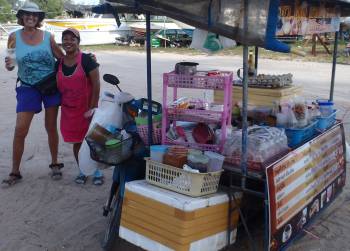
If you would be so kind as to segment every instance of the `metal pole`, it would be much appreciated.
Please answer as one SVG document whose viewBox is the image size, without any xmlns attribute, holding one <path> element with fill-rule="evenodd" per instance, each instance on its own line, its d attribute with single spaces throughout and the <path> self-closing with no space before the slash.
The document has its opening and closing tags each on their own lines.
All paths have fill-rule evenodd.
<svg viewBox="0 0 350 251">
<path fill-rule="evenodd" d="M 148 107 L 148 139 L 149 145 L 153 145 L 152 136 L 152 108 L 152 78 L 151 73 L 152 75 L 151 68 L 151 37 L 150 18 L 150 14 L 148 11 L 146 14 L 146 42 L 147 62 L 147 87 Z"/>
<path fill-rule="evenodd" d="M 255 73 L 257 76 L 258 72 L 258 63 L 259 51 L 259 47 L 257 46 L 255 46 Z"/>
<path fill-rule="evenodd" d="M 243 98 L 242 107 L 242 135 L 241 164 L 241 168 L 243 176 L 242 177 L 242 183 L 241 181 L 242 188 L 245 188 L 246 184 L 247 168 L 247 145 L 248 127 L 247 114 L 247 110 L 248 102 L 247 104 L 248 92 L 248 46 L 244 44 L 243 51 L 243 83 L 242 94 Z M 244 3 L 244 36 L 248 35 L 247 34 L 248 28 L 248 15 L 247 11 L 248 7 L 248 0 L 245 0 Z"/>
<path fill-rule="evenodd" d="M 335 78 L 336 69 L 337 59 L 338 44 L 338 40 L 339 32 L 335 32 L 334 48 L 333 51 L 333 60 L 332 71 L 331 82 L 330 93 L 329 100 L 333 101 Z"/>
</svg>

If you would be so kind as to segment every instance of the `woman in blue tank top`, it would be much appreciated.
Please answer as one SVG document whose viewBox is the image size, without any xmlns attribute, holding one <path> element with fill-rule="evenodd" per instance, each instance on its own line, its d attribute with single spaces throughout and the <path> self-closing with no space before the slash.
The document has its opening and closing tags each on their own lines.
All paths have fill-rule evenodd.
<svg viewBox="0 0 350 251">
<path fill-rule="evenodd" d="M 52 170 L 52 179 L 60 179 L 62 175 L 60 169 L 64 166 L 58 162 L 57 158 L 58 152 L 58 143 L 57 120 L 58 108 L 60 104 L 60 94 L 58 93 L 49 96 L 41 94 L 35 87 L 37 83 L 51 73 L 55 71 L 55 57 L 59 58 L 63 56 L 63 52 L 54 40 L 53 36 L 49 32 L 39 29 L 46 14 L 34 3 L 30 2 L 26 2 L 17 12 L 18 23 L 23 26 L 23 28 L 11 34 L 8 40 L 8 48 L 15 48 L 16 58 L 18 69 L 18 77 L 19 81 L 16 88 L 17 98 L 17 106 L 16 110 L 17 114 L 13 145 L 13 155 L 12 170 L 8 178 L 2 182 L 11 185 L 22 179 L 20 172 L 20 164 L 24 149 L 24 143 L 30 127 L 33 116 L 41 111 L 43 103 L 45 110 L 45 126 L 48 136 L 48 140 L 52 161 L 49 166 Z M 5 68 L 10 71 L 14 70 L 13 58 L 5 57 Z"/>
</svg>

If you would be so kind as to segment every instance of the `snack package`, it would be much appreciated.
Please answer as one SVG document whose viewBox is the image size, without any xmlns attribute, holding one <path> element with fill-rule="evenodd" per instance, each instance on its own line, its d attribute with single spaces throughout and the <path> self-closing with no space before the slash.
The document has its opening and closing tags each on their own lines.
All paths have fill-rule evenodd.
<svg viewBox="0 0 350 251">
<path fill-rule="evenodd" d="M 308 125 L 308 111 L 306 103 L 304 99 L 300 97 L 293 99 L 294 102 L 294 106 L 293 104 L 292 110 L 294 114 L 296 120 L 297 122 L 295 127 L 302 128 Z"/>
<path fill-rule="evenodd" d="M 250 161 L 262 163 L 271 158 L 288 149 L 288 145 L 287 136 L 282 128 L 269 127 L 259 126 L 253 126 L 248 128 L 248 161 Z M 238 131 L 233 131 L 232 136 L 228 137 L 225 143 L 224 148 L 223 155 L 240 159 L 241 155 L 242 145 L 242 130 L 236 130 Z"/>
</svg>

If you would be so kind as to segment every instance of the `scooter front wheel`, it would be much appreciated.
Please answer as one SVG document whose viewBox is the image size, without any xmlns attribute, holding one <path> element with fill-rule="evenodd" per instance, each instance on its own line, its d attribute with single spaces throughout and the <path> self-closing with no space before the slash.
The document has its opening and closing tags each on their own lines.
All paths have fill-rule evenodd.
<svg viewBox="0 0 350 251">
<path fill-rule="evenodd" d="M 119 233 L 119 229 L 120 221 L 122 206 L 122 200 L 123 200 L 119 193 L 119 188 L 114 195 L 112 201 L 110 208 L 111 212 L 110 210 L 108 217 L 107 227 L 105 231 L 104 237 L 102 241 L 102 247 L 104 251 L 108 251 L 112 249 L 115 243 L 117 237 Z"/>
</svg>

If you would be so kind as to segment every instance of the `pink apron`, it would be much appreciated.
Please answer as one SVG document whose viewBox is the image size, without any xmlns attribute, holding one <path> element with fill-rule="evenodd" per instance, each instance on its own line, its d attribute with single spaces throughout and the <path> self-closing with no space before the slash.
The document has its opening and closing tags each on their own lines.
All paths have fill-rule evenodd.
<svg viewBox="0 0 350 251">
<path fill-rule="evenodd" d="M 76 58 L 77 65 L 73 74 L 69 76 L 65 76 L 62 71 L 63 58 L 60 62 L 57 78 L 58 88 L 61 94 L 61 116 L 60 127 L 63 138 L 65 142 L 75 143 L 82 142 L 88 130 L 91 118 L 88 119 L 84 117 L 84 113 L 88 110 L 91 97 L 91 83 L 84 71 L 81 64 L 82 54 L 80 51 Z"/>
</svg>

